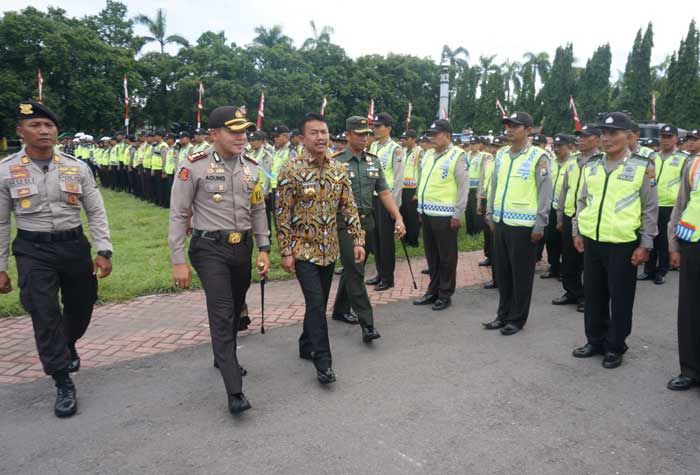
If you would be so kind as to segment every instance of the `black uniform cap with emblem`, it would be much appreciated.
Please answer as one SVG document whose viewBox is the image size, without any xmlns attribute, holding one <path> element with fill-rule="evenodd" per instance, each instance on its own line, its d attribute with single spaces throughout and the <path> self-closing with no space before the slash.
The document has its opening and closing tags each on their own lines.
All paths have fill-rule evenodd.
<svg viewBox="0 0 700 475">
<path fill-rule="evenodd" d="M 570 135 L 562 133 L 561 133 L 554 135 L 553 141 L 553 145 L 556 146 L 565 145 L 569 145 L 573 143 L 573 142 Z"/>
<path fill-rule="evenodd" d="M 22 102 L 17 107 L 17 112 L 16 116 L 18 121 L 39 118 L 45 118 L 51 120 L 58 129 L 59 125 L 57 116 L 47 107 L 40 103 L 36 102 Z"/>
<path fill-rule="evenodd" d="M 278 125 L 274 126 L 271 132 L 272 135 L 275 136 L 282 134 L 289 134 L 290 130 L 287 126 L 283 125 Z"/>
<path fill-rule="evenodd" d="M 357 116 L 352 116 L 346 119 L 346 131 L 353 132 L 359 134 L 371 133 L 371 129 L 368 124 L 368 119 L 363 117 Z"/>
<path fill-rule="evenodd" d="M 613 112 L 606 115 L 606 116 L 601 123 L 597 125 L 597 129 L 601 129 L 624 130 L 631 131 L 635 125 L 628 115 L 622 112 Z"/>
<path fill-rule="evenodd" d="M 431 135 L 437 133 L 443 132 L 451 134 L 452 132 L 452 128 L 450 122 L 446 119 L 439 119 L 432 123 L 429 129 L 425 131 L 426 134 Z"/>
<path fill-rule="evenodd" d="M 659 131 L 660 135 L 677 136 L 678 134 L 678 128 L 670 124 L 665 124 L 665 125 L 661 127 Z"/>
<path fill-rule="evenodd" d="M 223 106 L 215 109 L 209 114 L 208 125 L 210 129 L 225 128 L 233 132 L 242 133 L 255 130 L 256 128 L 252 122 L 247 121 L 245 115 L 241 109 L 233 106 Z"/>
<path fill-rule="evenodd" d="M 518 126 L 521 125 L 529 128 L 533 126 L 533 120 L 530 114 L 523 112 L 519 112 L 515 111 L 509 116 L 502 119 L 502 124 L 509 124 Z"/>
<path fill-rule="evenodd" d="M 531 142 L 534 144 L 543 145 L 547 144 L 547 137 L 543 134 L 533 134 L 531 137 Z"/>
<path fill-rule="evenodd" d="M 575 136 L 600 136 L 601 132 L 597 125 L 593 124 L 586 124 L 582 126 L 581 130 L 575 132 Z"/>
<path fill-rule="evenodd" d="M 700 139 L 700 129 L 692 129 L 686 133 L 686 140 L 690 138 L 695 139 Z"/>
<path fill-rule="evenodd" d="M 413 129 L 407 129 L 407 130 L 403 132 L 400 138 L 417 138 L 417 134 L 415 130 Z"/>
<path fill-rule="evenodd" d="M 379 126 L 384 125 L 382 126 L 392 127 L 394 123 L 394 119 L 389 113 L 383 112 L 376 115 L 373 120 L 373 126 Z"/>
</svg>

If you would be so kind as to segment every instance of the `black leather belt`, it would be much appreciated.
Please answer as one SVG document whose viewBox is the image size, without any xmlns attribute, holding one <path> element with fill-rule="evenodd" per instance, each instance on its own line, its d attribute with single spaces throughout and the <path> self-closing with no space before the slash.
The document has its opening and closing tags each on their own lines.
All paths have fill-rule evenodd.
<svg viewBox="0 0 700 475">
<path fill-rule="evenodd" d="M 56 242 L 74 240 L 83 235 L 83 229 L 81 225 L 73 229 L 51 232 L 42 232 L 30 231 L 19 229 L 17 231 L 17 237 L 21 239 L 33 242 Z"/>
<path fill-rule="evenodd" d="M 209 231 L 197 229 L 194 229 L 191 236 L 216 241 L 233 245 L 245 242 L 253 236 L 250 230 L 244 231 L 229 231 L 223 230 Z"/>
</svg>

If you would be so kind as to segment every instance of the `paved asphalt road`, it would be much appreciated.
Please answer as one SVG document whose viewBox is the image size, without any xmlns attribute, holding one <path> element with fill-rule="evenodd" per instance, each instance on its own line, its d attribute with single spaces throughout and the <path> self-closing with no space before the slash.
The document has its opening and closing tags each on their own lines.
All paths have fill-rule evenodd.
<svg viewBox="0 0 700 475">
<path fill-rule="evenodd" d="M 76 378 L 80 404 L 78 416 L 62 421 L 52 415 L 53 391 L 51 380 L 0 387 L 0 473 L 28 473 L 299 474 L 700 474 L 700 389 L 678 394 L 665 389 L 666 380 L 677 373 L 676 324 L 677 273 L 669 274 L 669 283 L 661 288 L 645 281 L 638 286 L 635 323 L 624 365 L 615 371 L 601 368 L 601 357 L 581 361 L 570 356 L 572 348 L 584 342 L 582 316 L 572 308 L 558 309 L 548 303 L 561 292 L 556 282 L 537 280 L 530 321 L 522 333 L 509 337 L 482 330 L 479 324 L 495 315 L 496 292 L 468 288 L 457 292 L 452 309 L 441 313 L 422 310 L 406 302 L 382 306 L 377 313 L 378 328 L 385 336 L 370 349 L 361 343 L 359 328 L 330 321 L 331 339 L 339 381 L 331 389 L 318 386 L 311 364 L 296 357 L 298 325 L 242 338 L 240 354 L 250 374 L 245 378 L 245 390 L 254 408 L 236 420 L 226 412 L 224 392 L 208 344 L 110 367 L 81 371 Z"/>
</svg>

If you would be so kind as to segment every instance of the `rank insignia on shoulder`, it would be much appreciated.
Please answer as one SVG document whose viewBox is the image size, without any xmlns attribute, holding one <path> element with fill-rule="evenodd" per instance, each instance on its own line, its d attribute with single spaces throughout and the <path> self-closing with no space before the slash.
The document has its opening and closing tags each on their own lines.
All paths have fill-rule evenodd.
<svg viewBox="0 0 700 475">
<path fill-rule="evenodd" d="M 203 150 L 189 155 L 187 159 L 191 162 L 195 162 L 206 157 L 208 154 L 208 152 Z"/>
<path fill-rule="evenodd" d="M 375 154 L 368 151 L 364 151 L 365 155 L 376 158 L 378 158 L 378 155 Z"/>
<path fill-rule="evenodd" d="M 178 179 L 182 180 L 183 181 L 188 181 L 190 176 L 190 171 L 188 168 L 182 167 L 178 173 Z"/>
<path fill-rule="evenodd" d="M 256 160 L 252 157 L 247 154 L 243 154 L 243 158 L 251 162 L 256 165 L 258 165 L 258 161 Z"/>
</svg>

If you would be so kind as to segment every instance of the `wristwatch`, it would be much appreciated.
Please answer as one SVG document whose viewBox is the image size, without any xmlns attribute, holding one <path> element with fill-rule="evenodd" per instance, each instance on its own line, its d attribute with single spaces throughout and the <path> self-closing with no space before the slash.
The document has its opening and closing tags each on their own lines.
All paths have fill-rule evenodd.
<svg viewBox="0 0 700 475">
<path fill-rule="evenodd" d="M 103 257 L 107 259 L 111 259 L 113 254 L 113 252 L 109 250 L 102 250 L 104 251 L 99 251 L 98 250 L 97 255 Z"/>
</svg>

